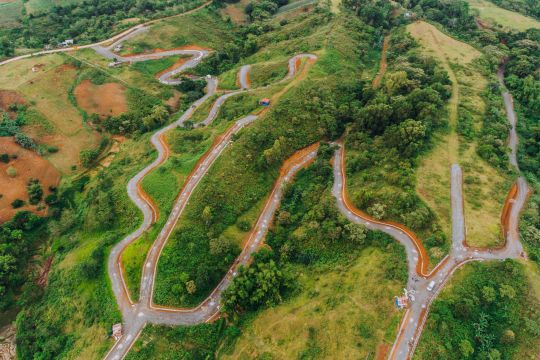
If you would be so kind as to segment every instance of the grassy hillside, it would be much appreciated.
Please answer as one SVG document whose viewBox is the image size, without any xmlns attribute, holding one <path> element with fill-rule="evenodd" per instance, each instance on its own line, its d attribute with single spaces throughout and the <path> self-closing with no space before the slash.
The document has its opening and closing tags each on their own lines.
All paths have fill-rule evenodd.
<svg viewBox="0 0 540 360">
<path fill-rule="evenodd" d="M 506 193 L 503 189 L 509 188 L 510 177 L 501 171 L 492 167 L 477 155 L 478 138 L 482 125 L 482 119 L 487 110 L 486 100 L 483 96 L 488 81 L 481 68 L 475 61 L 481 57 L 481 53 L 466 43 L 455 40 L 428 23 L 416 22 L 407 28 L 413 37 L 418 40 L 426 53 L 437 58 L 449 75 L 452 85 L 452 95 L 448 104 L 449 120 L 449 129 L 438 134 L 433 150 L 422 160 L 417 173 L 417 191 L 436 213 L 446 234 L 450 237 L 451 221 L 450 184 L 450 167 L 452 163 L 459 163 L 464 169 L 464 186 L 465 218 L 467 229 L 467 242 L 473 246 L 492 246 L 502 244 L 502 239 L 500 231 L 500 216 Z M 499 102 L 501 112 L 503 104 Z"/>
<path fill-rule="evenodd" d="M 306 80 L 294 85 L 264 117 L 241 133 L 238 138 L 215 163 L 194 193 L 191 201 L 164 250 L 158 266 L 155 301 L 163 304 L 188 306 L 196 304 L 214 287 L 235 256 L 245 233 L 236 231 L 228 232 L 229 228 L 240 227 L 237 222 L 252 210 L 264 197 L 270 189 L 281 162 L 295 150 L 308 145 L 320 138 L 334 136 L 338 125 L 329 116 L 335 111 L 332 103 L 337 100 L 331 93 L 329 88 L 338 84 L 337 75 L 332 79 L 329 67 L 331 55 L 336 63 L 348 62 L 347 69 L 354 63 L 354 57 L 348 57 L 350 48 L 345 47 L 343 52 L 323 51 L 320 59 L 308 73 Z M 327 21 L 325 13 L 287 24 L 278 32 L 295 34 L 288 40 L 272 44 L 248 58 L 245 62 L 255 63 L 258 59 L 278 56 L 283 53 L 291 54 L 319 49 L 323 46 L 323 39 L 329 29 L 334 28 L 334 39 L 344 35 L 345 29 Z M 181 285 L 176 287 L 179 273 L 185 273 L 187 278 L 195 281 L 198 291 L 192 295 L 183 293 Z M 226 253 L 215 257 L 208 248 L 211 238 L 231 244 Z M 312 105 L 303 100 L 316 94 L 321 101 Z M 210 219 L 203 220 L 200 215 L 206 207 L 212 215 Z M 318 28 L 301 27 L 316 21 L 320 24 Z M 312 38 L 311 48 L 306 48 L 306 38 Z M 267 37 L 275 36 L 268 32 L 261 40 L 262 44 Z M 281 141 L 283 149 L 276 149 L 276 139 L 279 146 Z M 326 86 L 322 87 L 321 79 L 325 79 Z M 356 25 L 351 19 L 349 27 Z M 337 47 L 342 45 L 332 42 Z M 294 125 L 294 133 L 290 126 Z M 186 247 L 186 243 L 194 244 Z"/>
<path fill-rule="evenodd" d="M 473 10 L 478 11 L 479 17 L 488 23 L 512 30 L 523 31 L 531 28 L 540 29 L 540 21 L 526 15 L 530 15 L 530 13 L 524 11 L 524 14 L 497 6 L 494 2 L 496 1 L 480 0 L 467 0 Z M 521 1 L 512 1 L 516 6 Z"/>
</svg>

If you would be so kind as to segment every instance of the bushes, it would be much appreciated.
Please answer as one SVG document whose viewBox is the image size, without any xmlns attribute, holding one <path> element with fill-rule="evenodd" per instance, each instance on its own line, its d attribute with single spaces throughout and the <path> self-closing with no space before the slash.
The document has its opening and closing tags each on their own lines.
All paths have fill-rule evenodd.
<svg viewBox="0 0 540 360">
<path fill-rule="evenodd" d="M 459 271 L 452 280 L 453 285 L 445 289 L 432 305 L 430 314 L 416 354 L 419 359 L 443 358 L 448 359 L 463 359 L 471 356 L 475 359 L 513 358 L 518 347 L 530 344 L 539 335 L 536 329 L 540 328 L 540 315 L 538 308 L 534 306 L 528 292 L 529 285 L 525 276 L 523 265 L 510 259 L 503 262 L 471 263 Z"/>
</svg>

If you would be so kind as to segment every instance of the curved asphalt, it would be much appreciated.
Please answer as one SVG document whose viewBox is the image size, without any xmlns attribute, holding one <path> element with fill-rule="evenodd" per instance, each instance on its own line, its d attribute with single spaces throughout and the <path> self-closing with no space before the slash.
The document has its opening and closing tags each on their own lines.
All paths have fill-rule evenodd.
<svg viewBox="0 0 540 360">
<path fill-rule="evenodd" d="M 368 229 L 382 231 L 388 234 L 405 246 L 409 272 L 407 288 L 411 295 L 408 308 L 405 312 L 388 359 L 410 359 L 419 341 L 431 304 L 456 269 L 471 261 L 500 260 L 508 258 L 517 258 L 525 256 L 519 237 L 518 223 L 520 213 L 526 202 L 529 191 L 528 185 L 522 176 L 517 179 L 517 193 L 513 199 L 509 199 L 510 205 L 508 230 L 505 235 L 506 241 L 505 246 L 499 249 L 478 249 L 465 247 L 466 230 L 463 207 L 462 178 L 462 171 L 459 165 L 455 164 L 451 166 L 452 239 L 452 245 L 449 255 L 438 264 L 429 274 L 425 274 L 420 271 L 419 263 L 425 251 L 420 251 L 414 236 L 390 223 L 380 222 L 374 223 L 373 219 L 351 205 L 347 197 L 343 144 L 338 144 L 334 159 L 334 181 L 333 194 L 337 201 L 337 205 L 342 214 L 348 219 L 353 222 L 365 225 Z M 510 149 L 510 163 L 519 171 L 516 158 L 516 148 L 518 140 L 515 128 L 517 120 L 513 107 L 512 95 L 507 91 L 503 91 L 503 95 L 508 119 L 511 126 L 508 145 Z M 501 70 L 498 75 L 503 86 L 504 75 Z M 432 281 L 432 290 L 427 289 Z"/>
<path fill-rule="evenodd" d="M 147 174 L 166 160 L 168 156 L 168 149 L 162 138 L 165 132 L 184 123 L 200 105 L 216 92 L 217 79 L 208 78 L 207 94 L 196 102 L 175 122 L 153 134 L 150 140 L 158 153 L 157 158 L 129 181 L 127 189 L 129 197 L 143 213 L 144 219 L 139 228 L 114 246 L 109 257 L 108 268 L 113 290 L 123 316 L 124 334 L 112 347 L 104 359 L 123 359 L 147 323 L 177 325 L 185 325 L 196 324 L 211 320 L 219 315 L 219 306 L 221 294 L 236 274 L 237 267 L 248 262 L 253 251 L 257 249 L 263 240 L 282 195 L 282 184 L 289 181 L 296 171 L 313 159 L 316 153 L 315 149 L 297 159 L 287 170 L 286 174 L 278 179 L 270 197 L 242 252 L 233 265 L 227 275 L 214 290 L 205 301 L 195 308 L 189 309 L 166 308 L 153 304 L 153 292 L 159 256 L 184 209 L 188 203 L 191 195 L 205 174 L 219 156 L 231 142 L 232 136 L 257 119 L 257 115 L 249 115 L 237 121 L 218 139 L 214 145 L 199 161 L 185 183 L 164 226 L 149 251 L 143 267 L 139 302 L 135 303 L 130 299 L 123 275 L 121 260 L 122 251 L 132 242 L 144 233 L 152 225 L 153 211 L 148 200 L 140 192 L 138 184 Z M 220 106 L 230 97 L 245 90 L 239 90 L 222 96 L 213 105 L 208 116 L 201 124 L 208 125 L 217 116 Z M 116 57 L 117 61 L 145 61 L 139 59 L 145 59 L 175 55 L 182 49 L 177 51 L 148 54 L 132 57 Z M 298 71 L 296 64 L 304 57 L 315 59 L 314 55 L 303 54 L 293 57 L 294 64 L 286 79 L 292 78 Z M 208 53 L 204 53 L 183 64 L 181 71 L 197 65 Z M 98 53 L 110 55 L 110 48 L 96 47 Z M 169 79 L 171 74 L 164 74 Z"/>
</svg>

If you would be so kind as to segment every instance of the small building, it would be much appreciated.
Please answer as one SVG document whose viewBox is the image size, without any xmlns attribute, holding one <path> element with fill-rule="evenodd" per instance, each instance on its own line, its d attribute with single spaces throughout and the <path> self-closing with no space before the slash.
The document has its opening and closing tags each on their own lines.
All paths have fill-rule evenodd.
<svg viewBox="0 0 540 360">
<path fill-rule="evenodd" d="M 122 50 L 123 46 L 122 44 L 119 44 L 115 46 L 113 50 L 115 52 L 120 52 Z"/>
<path fill-rule="evenodd" d="M 398 309 L 404 309 L 408 307 L 408 300 L 407 296 L 396 296 L 395 299 L 395 304 Z"/>
<path fill-rule="evenodd" d="M 263 106 L 269 106 L 271 101 L 269 100 L 271 99 L 265 98 L 264 98 L 260 100 L 259 104 Z"/>
<path fill-rule="evenodd" d="M 34 66 L 35 67 L 32 67 L 31 71 L 34 73 L 38 71 L 39 69 L 38 68 Z"/>
<path fill-rule="evenodd" d="M 67 39 L 65 40 L 60 44 L 65 47 L 70 46 L 74 44 L 74 40 L 72 39 Z"/>
<path fill-rule="evenodd" d="M 112 326 L 112 336 L 116 342 L 117 341 L 122 337 L 122 325 L 121 323 L 117 323 Z"/>
<path fill-rule="evenodd" d="M 110 63 L 108 63 L 108 67 L 111 68 L 120 66 L 123 63 L 118 61 L 114 61 Z"/>
</svg>

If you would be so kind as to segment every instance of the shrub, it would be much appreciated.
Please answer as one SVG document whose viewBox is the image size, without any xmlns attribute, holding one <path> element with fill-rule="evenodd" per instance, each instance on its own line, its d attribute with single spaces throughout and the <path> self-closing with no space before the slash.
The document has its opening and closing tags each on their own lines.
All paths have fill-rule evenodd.
<svg viewBox="0 0 540 360">
<path fill-rule="evenodd" d="M 1 161 L 5 163 L 9 163 L 9 155 L 6 153 L 4 153 L 0 155 L 0 161 Z"/>
<path fill-rule="evenodd" d="M 6 173 L 9 177 L 13 178 L 17 176 L 17 172 L 15 168 L 11 166 L 6 169 Z"/>
<path fill-rule="evenodd" d="M 25 203 L 23 200 L 19 199 L 15 199 L 11 204 L 14 209 L 22 207 Z"/>
</svg>

